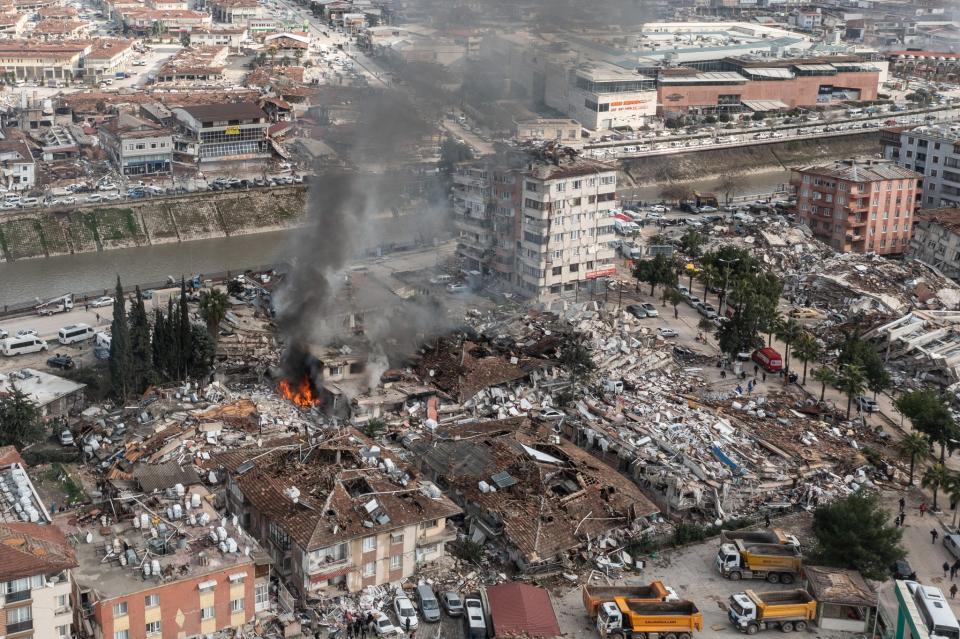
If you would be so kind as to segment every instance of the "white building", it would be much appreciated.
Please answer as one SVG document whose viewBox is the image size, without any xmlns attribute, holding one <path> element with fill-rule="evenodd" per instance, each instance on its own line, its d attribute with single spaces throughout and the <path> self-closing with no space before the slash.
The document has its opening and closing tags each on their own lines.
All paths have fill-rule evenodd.
<svg viewBox="0 0 960 639">
<path fill-rule="evenodd" d="M 0 636 L 66 639 L 72 636 L 71 571 L 77 564 L 73 548 L 59 529 L 50 524 L 50 517 L 27 474 L 24 461 L 12 446 L 0 448 L 0 483 L 4 490 L 0 497 L 3 513 L 0 517 L 0 629 Z"/>
<path fill-rule="evenodd" d="M 640 128 L 656 117 L 657 105 L 656 79 L 613 64 L 602 62 L 589 62 L 572 68 L 562 64 L 551 64 L 547 66 L 545 93 L 545 100 L 547 105 L 562 112 L 581 123 L 587 129 L 602 130 L 620 127 Z"/>
<path fill-rule="evenodd" d="M 597 281 L 615 274 L 614 251 L 611 245 L 614 235 L 612 208 L 616 207 L 617 172 L 615 167 L 597 161 L 576 158 L 553 163 L 538 162 L 524 175 L 521 194 L 522 204 L 518 243 L 516 283 L 523 293 L 540 300 L 563 296 L 572 297 L 589 290 Z"/>
<path fill-rule="evenodd" d="M 960 207 L 960 124 L 937 124 L 901 131 L 884 131 L 881 140 L 885 158 L 894 161 L 898 164 L 923 174 L 921 202 L 917 202 L 921 208 L 929 208 Z"/>
<path fill-rule="evenodd" d="M 15 133 L 11 133 L 9 138 L 0 141 L 0 183 L 6 188 L 19 191 L 30 190 L 36 185 L 36 164 L 28 146 L 22 137 Z"/>
</svg>

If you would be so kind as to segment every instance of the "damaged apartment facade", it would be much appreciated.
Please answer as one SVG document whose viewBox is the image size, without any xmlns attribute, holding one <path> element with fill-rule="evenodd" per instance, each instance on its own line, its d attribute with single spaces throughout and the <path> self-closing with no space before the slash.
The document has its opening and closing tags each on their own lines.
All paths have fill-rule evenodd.
<svg viewBox="0 0 960 639">
<path fill-rule="evenodd" d="M 345 428 L 322 443 L 279 445 L 254 455 L 234 450 L 215 455 L 214 461 L 227 473 L 226 489 L 228 510 L 261 542 L 276 562 L 274 568 L 302 601 L 342 592 L 357 592 L 366 587 L 398 582 L 413 575 L 420 564 L 440 559 L 444 554 L 444 544 L 455 537 L 448 520 L 461 512 L 435 485 L 420 480 L 403 462 L 353 429 Z"/>
</svg>

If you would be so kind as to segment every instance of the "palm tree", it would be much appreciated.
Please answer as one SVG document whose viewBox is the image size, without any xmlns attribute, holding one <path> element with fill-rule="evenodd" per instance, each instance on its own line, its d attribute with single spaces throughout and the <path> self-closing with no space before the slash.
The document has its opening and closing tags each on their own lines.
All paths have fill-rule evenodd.
<svg viewBox="0 0 960 639">
<path fill-rule="evenodd" d="M 705 264 L 702 268 L 698 276 L 704 287 L 704 294 L 703 298 L 704 302 L 707 302 L 710 287 L 716 286 L 718 274 L 715 268 L 710 264 Z"/>
<path fill-rule="evenodd" d="M 938 494 L 941 487 L 948 487 L 952 479 L 952 475 L 943 464 L 937 463 L 925 470 L 921 483 L 922 488 L 930 488 L 933 492 L 933 498 L 932 507 L 933 511 L 938 511 Z"/>
<path fill-rule="evenodd" d="M 229 305 L 227 294 L 217 289 L 202 292 L 199 301 L 199 313 L 206 323 L 208 330 L 213 338 L 216 339 L 218 335 L 219 327 L 226 315 Z"/>
<path fill-rule="evenodd" d="M 822 350 L 816 338 L 812 335 L 808 333 L 803 333 L 796 343 L 794 350 L 794 355 L 803 362 L 803 370 L 802 385 L 805 385 L 806 380 L 808 363 L 819 359 L 822 354 Z"/>
<path fill-rule="evenodd" d="M 790 368 L 790 352 L 792 344 L 796 343 L 805 333 L 803 328 L 794 318 L 789 318 L 780 326 L 776 332 L 776 336 L 785 344 L 784 367 L 788 371 Z M 788 376 L 784 374 L 784 383 L 786 383 Z"/>
<path fill-rule="evenodd" d="M 784 317 L 779 312 L 768 318 L 765 323 L 768 335 L 768 347 L 772 346 L 772 342 L 774 335 L 780 331 L 784 323 Z"/>
<path fill-rule="evenodd" d="M 908 485 L 913 485 L 915 465 L 917 460 L 922 460 L 929 456 L 931 443 L 928 438 L 917 430 L 906 435 L 899 443 L 898 448 L 900 453 L 903 457 L 908 458 L 910 463 Z"/>
<path fill-rule="evenodd" d="M 953 520 L 952 524 L 955 529 L 956 527 L 958 508 L 960 505 L 960 476 L 953 474 L 948 485 L 944 486 L 944 490 L 948 496 L 953 512 Z"/>
<path fill-rule="evenodd" d="M 815 380 L 821 383 L 820 403 L 823 403 L 825 395 L 825 388 L 828 383 L 833 384 L 836 380 L 836 376 L 833 370 L 826 366 L 822 366 L 815 369 L 814 370 L 812 375 Z"/>
<path fill-rule="evenodd" d="M 664 291 L 664 298 L 665 302 L 668 302 L 673 306 L 675 319 L 678 319 L 678 305 L 684 301 L 685 299 L 676 287 L 667 287 Z"/>
<path fill-rule="evenodd" d="M 846 394 L 848 399 L 847 407 L 846 418 L 849 419 L 854 396 L 861 395 L 865 387 L 866 381 L 865 375 L 862 367 L 856 364 L 848 364 L 839 372 L 837 380 L 839 389 Z"/>
</svg>

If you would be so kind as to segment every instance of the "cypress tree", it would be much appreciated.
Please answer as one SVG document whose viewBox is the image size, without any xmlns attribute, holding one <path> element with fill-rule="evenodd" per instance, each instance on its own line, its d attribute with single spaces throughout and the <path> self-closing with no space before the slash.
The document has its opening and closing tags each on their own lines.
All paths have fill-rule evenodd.
<svg viewBox="0 0 960 639">
<path fill-rule="evenodd" d="M 122 286 L 118 275 L 113 310 L 113 319 L 111 327 L 111 340 L 109 364 L 113 389 L 114 394 L 121 399 L 126 399 L 132 389 L 132 367 L 130 338 Z"/>
<path fill-rule="evenodd" d="M 150 335 L 150 330 L 142 294 L 138 286 L 136 290 L 136 296 L 135 301 L 132 305 L 129 314 L 129 326 L 132 366 L 133 393 L 141 394 L 152 381 L 152 353 Z"/>
<path fill-rule="evenodd" d="M 186 291 L 185 281 L 182 277 L 180 300 L 178 309 L 179 315 L 179 324 L 177 333 L 178 343 L 178 350 L 180 357 L 178 376 L 178 380 L 185 380 L 188 376 L 192 361 L 192 338 L 191 325 L 189 319 L 189 310 Z"/>
<path fill-rule="evenodd" d="M 166 350 L 167 344 L 167 337 L 166 320 L 161 310 L 157 308 L 154 313 L 153 333 L 152 342 L 152 353 L 153 365 L 156 372 L 161 379 L 168 378 L 167 362 L 169 355 Z"/>
</svg>

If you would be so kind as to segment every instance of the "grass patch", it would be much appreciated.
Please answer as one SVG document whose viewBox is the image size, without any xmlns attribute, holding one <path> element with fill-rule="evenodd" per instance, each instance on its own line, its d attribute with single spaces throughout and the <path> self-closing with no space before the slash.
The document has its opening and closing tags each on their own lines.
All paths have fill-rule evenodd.
<svg viewBox="0 0 960 639">
<path fill-rule="evenodd" d="M 41 476 L 44 482 L 56 483 L 60 485 L 66 495 L 68 504 L 79 503 L 86 500 L 86 494 L 80 485 L 73 479 L 68 471 L 59 463 L 53 463 L 50 469 L 44 472 Z"/>
</svg>

